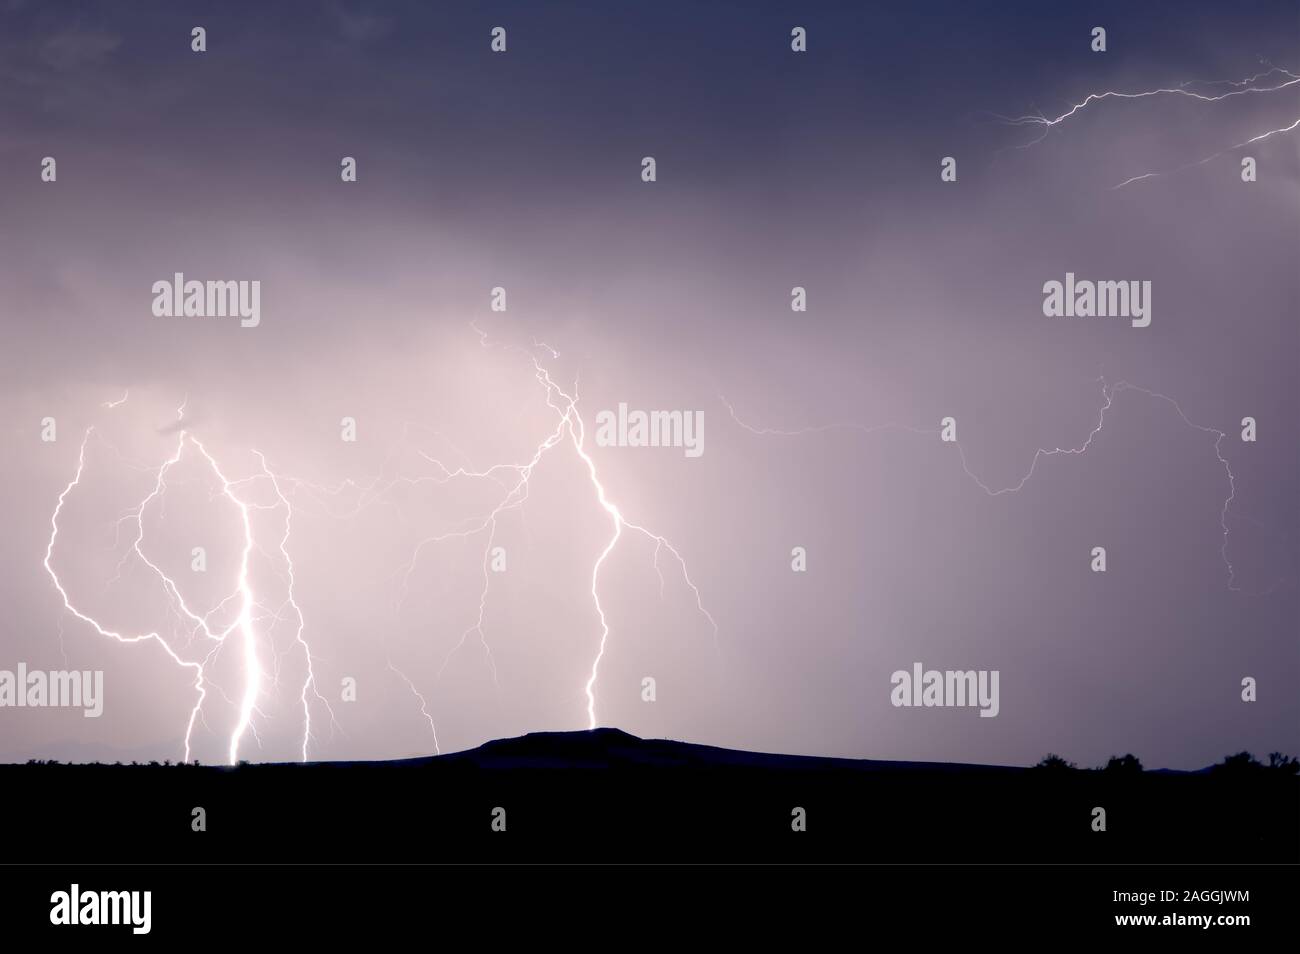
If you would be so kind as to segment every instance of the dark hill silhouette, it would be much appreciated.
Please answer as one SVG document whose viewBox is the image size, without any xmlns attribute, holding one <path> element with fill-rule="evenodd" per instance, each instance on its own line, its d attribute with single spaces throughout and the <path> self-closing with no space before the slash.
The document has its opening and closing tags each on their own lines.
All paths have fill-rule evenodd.
<svg viewBox="0 0 1300 954">
<path fill-rule="evenodd" d="M 616 728 L 599 728 L 587 731 L 541 732 L 491 741 L 476 748 L 443 756 L 401 760 L 405 764 L 431 764 L 435 762 L 466 762 L 485 768 L 544 768 L 711 767 L 758 768 L 791 772 L 829 770 L 856 772 L 904 771 L 933 771 L 950 772 L 974 769 L 1018 772 L 1021 768 L 947 763 L 905 762 L 761 753 L 664 739 L 643 739 Z"/>
<path fill-rule="evenodd" d="M 1036 768 L 840 759 L 745 752 L 667 740 L 644 740 L 612 728 L 591 731 L 534 733 L 443 756 L 379 762 L 283 763 L 217 767 L 186 765 L 0 765 L 10 823 L 5 852 L 9 861 L 67 861 L 89 857 L 117 862 L 246 861 L 738 860 L 928 862 L 1300 862 L 1300 777 L 1287 770 L 1230 758 L 1228 770 L 1192 772 L 1144 771 L 1132 756 L 1114 759 L 1109 770 L 1079 770 L 1061 758 Z M 206 811 L 207 831 L 191 831 L 192 810 Z M 1092 830 L 1095 807 L 1106 810 L 1106 832 Z M 806 812 L 806 831 L 791 830 L 794 809 Z M 506 831 L 492 830 L 495 808 L 505 809 Z"/>
</svg>

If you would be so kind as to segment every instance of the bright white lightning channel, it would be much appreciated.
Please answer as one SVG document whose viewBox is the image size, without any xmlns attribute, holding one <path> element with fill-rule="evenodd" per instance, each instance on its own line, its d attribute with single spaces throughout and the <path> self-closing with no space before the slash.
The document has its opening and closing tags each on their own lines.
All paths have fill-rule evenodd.
<svg viewBox="0 0 1300 954">
<path fill-rule="evenodd" d="M 598 721 L 596 685 L 611 635 L 611 623 L 601 596 L 601 572 L 627 531 L 654 542 L 654 567 L 664 587 L 659 555 L 666 549 L 677 561 L 698 610 L 718 637 L 718 625 L 708 610 L 681 554 L 666 537 L 628 519 L 610 496 L 589 450 L 576 387 L 569 394 L 533 354 L 529 356 L 533 371 L 557 420 L 525 462 L 496 464 L 480 471 L 463 466 L 452 468 L 423 453 L 422 458 L 439 468 L 436 477 L 398 477 L 384 483 L 379 477 L 364 487 L 349 480 L 335 488 L 324 488 L 273 472 L 262 454 L 255 451 L 262 472 L 234 482 L 228 478 L 215 458 L 198 439 L 182 429 L 172 455 L 158 468 L 151 492 L 125 518 L 136 524 L 135 538 L 129 552 L 157 575 L 178 614 L 191 623 L 190 640 L 200 634 L 213 645 L 201 661 L 188 661 L 157 631 L 128 636 L 111 629 L 76 607 L 52 565 L 62 511 L 68 495 L 81 485 L 86 465 L 86 448 L 95 429 L 88 429 L 81 443 L 76 474 L 60 494 L 53 515 L 44 564 L 68 611 L 103 635 L 123 643 L 156 641 L 176 664 L 193 671 L 198 696 L 186 724 L 184 758 L 190 760 L 194 723 L 202 718 L 208 687 L 217 688 L 204 669 L 233 635 L 240 647 L 244 684 L 237 703 L 239 716 L 228 742 L 228 759 L 235 763 L 246 731 L 256 735 L 255 715 L 267 679 L 258 649 L 257 602 L 250 579 L 250 560 L 256 547 L 250 511 L 284 509 L 284 525 L 277 546 L 288 577 L 287 605 L 295 622 L 294 642 L 304 655 L 307 673 L 299 693 L 303 714 L 302 759 L 308 759 L 313 699 L 326 707 L 333 725 L 334 713 L 317 689 L 312 652 L 304 636 L 304 614 L 295 594 L 294 568 L 289 548 L 293 517 L 292 494 L 303 488 L 316 496 L 335 496 L 346 487 L 361 487 L 362 497 L 352 514 L 383 499 L 395 484 L 443 483 L 457 479 L 490 479 L 502 487 L 502 496 L 486 516 L 461 529 L 426 538 L 419 543 L 404 570 L 404 587 L 426 547 L 451 538 L 484 537 L 484 578 L 475 618 L 447 658 L 461 648 L 472 633 L 479 637 L 495 679 L 495 668 L 483 629 L 490 582 L 487 565 L 499 518 L 526 502 L 531 477 L 548 452 L 567 442 L 584 466 L 596 503 L 610 520 L 610 534 L 592 563 L 589 593 L 599 624 L 599 639 L 583 686 L 588 728 L 596 728 Z M 144 511 L 165 495 L 167 474 L 180 460 L 188 444 L 198 452 L 221 483 L 220 494 L 239 511 L 244 540 L 236 585 L 231 593 L 204 616 L 191 609 L 174 580 L 145 554 Z M 1113 384 L 1099 378 L 1103 402 L 1096 425 L 1078 446 L 1036 449 L 1022 478 L 1004 487 L 991 487 L 972 470 L 960 442 L 956 446 L 963 472 L 991 498 L 1018 492 L 1030 481 L 1042 457 L 1084 455 L 1102 430 L 1118 393 L 1132 391 L 1169 404 L 1186 426 L 1214 436 L 1215 454 L 1227 477 L 1229 490 L 1220 512 L 1221 553 L 1229 575 L 1228 587 L 1236 591 L 1234 567 L 1228 557 L 1228 511 L 1235 497 L 1235 477 L 1220 448 L 1226 432 L 1192 422 L 1174 398 L 1124 382 Z M 842 428 L 868 433 L 892 429 L 933 436 L 936 429 L 897 424 L 863 425 L 839 422 L 787 431 L 747 424 L 724 397 L 723 401 L 736 425 L 759 436 L 795 436 Z M 436 727 L 425 696 L 389 659 L 388 666 L 415 696 L 433 737 L 435 751 L 440 752 Z M 270 505 L 249 503 L 236 489 L 257 479 L 269 482 L 277 502 Z M 211 627 L 211 617 L 237 599 L 240 609 L 234 621 L 220 631 Z M 278 621 L 282 614 L 266 610 L 266 615 Z M 553 349 L 539 344 L 535 347 L 554 355 Z"/>
<path fill-rule="evenodd" d="M 705 606 L 683 556 L 667 538 L 642 525 L 629 521 L 608 495 L 595 462 L 586 447 L 584 422 L 579 412 L 576 386 L 571 394 L 558 384 L 535 356 L 530 356 L 535 376 L 545 391 L 547 404 L 557 413 L 556 427 L 536 447 L 531 457 L 524 463 L 495 464 L 485 470 L 451 469 L 430 456 L 422 455 L 441 470 L 437 483 L 456 478 L 497 478 L 503 471 L 513 475 L 504 484 L 504 494 L 487 516 L 468 527 L 425 538 L 418 543 L 404 571 L 402 586 L 404 592 L 425 548 L 449 539 L 486 535 L 482 561 L 483 583 L 475 621 L 462 635 L 439 669 L 439 675 L 471 634 L 477 634 L 496 685 L 496 668 L 483 628 L 490 585 L 489 561 L 499 518 L 508 511 L 521 509 L 528 496 L 530 478 L 547 453 L 567 440 L 584 465 L 598 504 L 611 521 L 611 534 L 592 565 L 590 594 L 600 627 L 600 638 L 584 688 L 588 728 L 598 726 L 595 686 L 612 630 L 600 594 L 600 572 L 626 530 L 641 535 L 655 543 L 654 566 L 663 583 L 658 563 L 660 551 L 667 550 L 679 563 L 684 583 L 691 592 L 697 609 L 712 629 L 716 647 L 718 625 Z M 424 697 L 417 692 L 413 683 L 403 675 L 409 689 L 417 694 L 426 718 L 428 714 Z M 556 358 L 558 352 L 541 342 L 534 342 L 534 347 Z M 487 345 L 487 334 L 475 327 L 482 344 Z"/>
<path fill-rule="evenodd" d="M 589 593 L 599 626 L 599 639 L 583 686 L 587 726 L 594 729 L 598 724 L 596 687 L 612 630 L 600 585 L 602 571 L 626 532 L 654 542 L 653 565 L 662 591 L 665 583 L 659 560 L 665 550 L 676 560 L 697 611 L 711 629 L 716 649 L 720 627 L 704 604 L 701 593 L 682 554 L 669 539 L 646 526 L 629 520 L 609 495 L 588 447 L 576 386 L 570 392 L 556 382 L 537 354 L 549 360 L 559 358 L 559 352 L 544 342 L 533 340 L 532 349 L 506 349 L 526 356 L 547 404 L 556 414 L 554 427 L 541 439 L 527 459 L 474 468 L 467 461 L 454 467 L 420 450 L 417 455 L 436 470 L 432 476 L 378 476 L 365 483 L 347 479 L 331 487 L 286 474 L 273 474 L 264 466 L 283 502 L 302 491 L 323 505 L 326 513 L 337 519 L 349 519 L 386 500 L 396 486 L 442 485 L 459 480 L 490 480 L 501 487 L 501 494 L 485 515 L 465 521 L 456 528 L 422 538 L 415 544 L 410 559 L 398 569 L 398 609 L 399 613 L 424 553 L 439 544 L 454 540 L 480 539 L 484 542 L 481 559 L 482 583 L 474 616 L 433 675 L 439 679 L 454 656 L 476 636 L 494 685 L 499 688 L 499 673 L 485 630 L 485 618 L 490 595 L 490 561 L 500 519 L 507 513 L 521 511 L 529 496 L 531 478 L 549 453 L 562 445 L 569 445 L 583 465 L 596 503 L 610 520 L 610 534 L 592 563 Z M 399 678 L 416 700 L 438 749 L 437 731 L 428 697 L 419 689 L 415 680 L 389 658 L 386 667 Z M 354 491 L 359 495 L 354 505 L 339 510 L 324 502 Z M 490 347 L 488 334 L 471 322 L 482 347 Z M 396 454 L 390 452 L 385 462 L 385 470 Z M 407 426 L 402 442 L 408 439 L 411 425 Z"/>
<path fill-rule="evenodd" d="M 133 520 L 137 532 L 124 562 L 132 555 L 153 572 L 169 597 L 170 604 L 190 625 L 190 642 L 199 634 L 212 645 L 200 661 L 187 660 L 157 631 L 134 635 L 119 633 L 76 607 L 54 568 L 53 557 L 59 534 L 59 519 L 68 495 L 80 485 L 86 468 L 86 448 L 94 432 L 93 426 L 85 432 L 79 450 L 76 473 L 60 495 L 51 519 L 51 533 L 43 563 L 68 612 L 94 628 L 101 635 L 124 643 L 156 641 L 176 664 L 194 671 L 197 698 L 188 718 L 184 735 L 184 762 L 191 759 L 194 724 L 203 717 L 203 708 L 209 686 L 226 695 L 207 675 L 206 668 L 233 635 L 239 647 L 243 686 L 237 704 L 238 717 L 227 742 L 227 759 L 231 765 L 238 761 L 241 743 L 246 733 L 258 734 L 254 722 L 267 677 L 262 662 L 256 623 L 268 616 L 278 621 L 281 614 L 268 611 L 256 600 L 250 578 L 252 553 L 257 548 L 250 511 L 285 508 L 284 533 L 278 544 L 289 578 L 287 603 L 297 619 L 295 641 L 305 657 L 307 674 L 300 693 L 305 718 L 300 757 L 306 762 L 312 731 L 309 692 L 327 708 L 333 725 L 333 711 L 317 690 L 310 646 L 303 636 L 303 614 L 295 598 L 293 564 L 288 550 L 292 508 L 261 454 L 262 474 L 236 481 L 230 480 L 205 445 L 186 430 L 180 430 L 174 452 L 157 470 L 151 491 L 119 524 Z M 230 502 L 239 513 L 243 539 L 236 582 L 231 593 L 203 616 L 191 609 L 175 580 L 146 554 L 144 516 L 151 504 L 164 498 L 168 471 L 180 461 L 188 445 L 196 451 L 221 483 L 220 496 Z M 279 502 L 271 506 L 251 504 L 235 491 L 241 484 L 264 478 L 270 481 Z M 212 617 L 233 601 L 238 601 L 238 613 L 229 625 L 217 631 L 211 624 Z M 177 412 L 179 422 L 184 419 L 184 404 Z M 111 404 L 114 408 L 126 400 L 125 396 Z M 254 616 L 254 610 L 264 610 L 264 616 Z"/>
</svg>

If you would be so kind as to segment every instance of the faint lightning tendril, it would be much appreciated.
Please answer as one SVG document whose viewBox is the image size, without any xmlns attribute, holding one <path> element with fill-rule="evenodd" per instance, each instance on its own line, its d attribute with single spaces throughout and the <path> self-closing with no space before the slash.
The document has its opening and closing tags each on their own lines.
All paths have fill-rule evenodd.
<svg viewBox="0 0 1300 954">
<path fill-rule="evenodd" d="M 428 710 L 426 699 L 419 691 L 411 680 L 389 660 L 387 664 L 389 669 L 397 675 L 405 682 L 411 693 L 415 695 L 420 704 L 421 712 L 428 722 L 435 748 L 435 754 L 441 754 L 436 727 L 432 716 Z"/>
<path fill-rule="evenodd" d="M 1222 454 L 1221 445 L 1226 436 L 1225 431 L 1196 423 L 1189 419 L 1179 403 L 1167 395 L 1124 382 L 1108 385 L 1104 378 L 1098 378 L 1102 388 L 1103 404 L 1099 411 L 1096 425 L 1077 447 L 1037 448 L 1024 475 L 1009 485 L 995 489 L 978 476 L 969 465 L 965 450 L 959 441 L 954 441 L 962 470 L 979 489 L 992 498 L 1017 493 L 1031 480 L 1041 459 L 1058 455 L 1071 456 L 1084 455 L 1102 430 L 1117 393 L 1133 391 L 1170 404 L 1187 427 L 1215 436 L 1214 449 L 1216 458 L 1223 467 L 1228 481 L 1228 493 L 1221 508 L 1219 521 L 1222 532 L 1221 556 L 1228 572 L 1228 587 L 1230 591 L 1241 592 L 1235 582 L 1236 573 L 1227 551 L 1229 534 L 1228 513 L 1236 494 L 1235 477 L 1228 461 Z M 751 425 L 740 418 L 731 403 L 719 395 L 735 423 L 744 430 L 759 436 L 801 436 L 836 429 L 850 429 L 868 433 L 884 430 L 905 430 L 915 434 L 934 435 L 939 430 L 892 424 L 867 426 L 852 424 L 830 424 L 792 430 L 781 430 Z"/>
</svg>

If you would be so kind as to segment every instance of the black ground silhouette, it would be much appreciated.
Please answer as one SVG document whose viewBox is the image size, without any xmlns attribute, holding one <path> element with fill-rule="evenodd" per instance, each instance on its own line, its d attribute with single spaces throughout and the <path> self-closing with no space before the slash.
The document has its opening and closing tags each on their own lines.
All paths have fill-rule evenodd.
<svg viewBox="0 0 1300 954">
<path fill-rule="evenodd" d="M 1126 763 L 1114 771 L 1075 771 L 1064 762 L 1045 768 L 869 761 L 759 754 L 663 740 L 642 740 L 617 730 L 537 733 L 446 756 L 383 762 L 239 765 L 0 765 L 10 824 L 5 840 L 7 861 L 216 862 L 603 861 L 1090 862 L 1295 862 L 1300 860 L 1300 776 L 1247 763 L 1196 772 L 1144 771 Z M 206 832 L 191 830 L 195 807 L 206 811 Z M 1106 809 L 1106 831 L 1092 830 L 1095 807 Z M 505 809 L 505 831 L 492 830 L 495 808 Z M 806 812 L 806 831 L 793 830 L 795 808 Z"/>
</svg>

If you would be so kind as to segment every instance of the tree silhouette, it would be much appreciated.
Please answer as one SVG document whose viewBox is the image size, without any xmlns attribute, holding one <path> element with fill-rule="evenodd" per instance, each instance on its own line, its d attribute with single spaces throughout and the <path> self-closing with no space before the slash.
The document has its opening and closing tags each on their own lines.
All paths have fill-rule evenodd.
<svg viewBox="0 0 1300 954">
<path fill-rule="evenodd" d="M 1269 754 L 1269 769 L 1291 775 L 1300 774 L 1300 760 L 1283 754 L 1279 752 L 1274 752 Z"/>
</svg>

